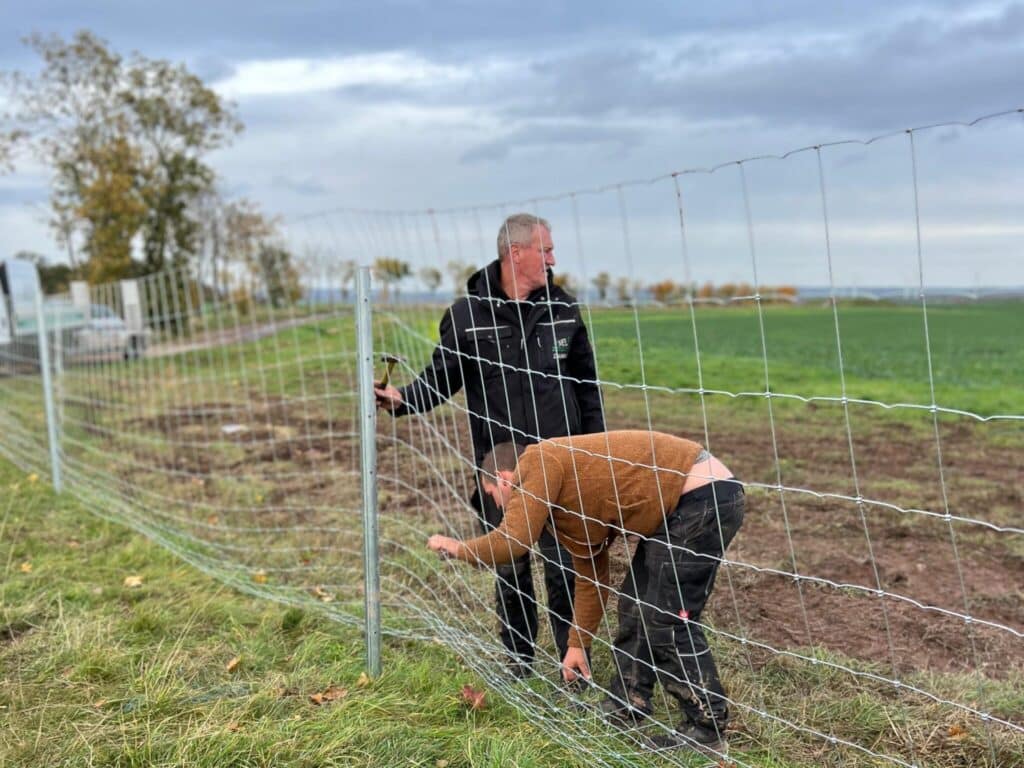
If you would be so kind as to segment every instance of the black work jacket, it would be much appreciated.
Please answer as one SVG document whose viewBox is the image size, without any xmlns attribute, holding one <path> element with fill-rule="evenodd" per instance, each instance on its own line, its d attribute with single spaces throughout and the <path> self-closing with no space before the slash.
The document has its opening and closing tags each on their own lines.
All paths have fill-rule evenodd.
<svg viewBox="0 0 1024 768">
<path fill-rule="evenodd" d="M 465 387 L 475 459 L 478 465 L 495 444 L 511 441 L 527 444 L 546 438 L 605 431 L 593 352 L 575 297 L 554 284 L 549 271 L 548 285 L 533 292 L 523 302 L 511 302 L 500 287 L 500 264 L 497 260 L 470 276 L 467 296 L 457 299 L 446 311 L 439 325 L 440 338 L 429 365 L 413 382 L 401 389 L 403 404 L 393 412 L 395 416 L 429 411 Z"/>
</svg>

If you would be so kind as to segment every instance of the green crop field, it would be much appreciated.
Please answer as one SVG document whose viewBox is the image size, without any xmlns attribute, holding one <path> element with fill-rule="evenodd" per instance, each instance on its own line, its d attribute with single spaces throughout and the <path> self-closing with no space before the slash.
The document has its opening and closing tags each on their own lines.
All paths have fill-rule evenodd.
<svg viewBox="0 0 1024 768">
<path fill-rule="evenodd" d="M 646 380 L 649 385 L 695 388 L 698 382 L 694 335 L 696 329 L 705 388 L 739 392 L 764 392 L 767 383 L 772 392 L 811 396 L 839 397 L 842 393 L 839 360 L 840 342 L 847 397 L 931 405 L 926 337 L 930 344 L 932 377 L 937 405 L 986 415 L 1024 413 L 1024 303 L 936 305 L 927 310 L 928 335 L 921 306 L 860 305 L 840 307 L 834 316 L 831 307 L 770 305 L 763 308 L 763 329 L 756 307 L 699 308 L 692 320 L 688 308 L 637 311 L 605 310 L 594 312 L 592 325 L 603 379 L 621 383 L 640 381 L 639 348 L 636 341 L 639 326 Z"/>
<path fill-rule="evenodd" d="M 688 307 L 623 309 L 594 309 L 589 316 L 591 333 L 597 352 L 600 379 L 611 384 L 691 389 L 699 388 L 695 333 L 704 388 L 734 393 L 763 393 L 768 388 L 771 392 L 809 397 L 842 397 L 843 372 L 848 398 L 931 406 L 931 381 L 935 386 L 935 404 L 984 416 L 1024 413 L 1024 302 L 936 304 L 927 308 L 927 334 L 921 305 L 840 304 L 837 312 L 825 305 L 765 305 L 760 313 L 755 305 L 724 307 L 699 305 L 692 317 Z M 439 309 L 418 311 L 402 310 L 395 314 L 425 337 L 436 339 Z M 416 364 L 422 363 L 428 349 L 417 349 Z"/>
</svg>

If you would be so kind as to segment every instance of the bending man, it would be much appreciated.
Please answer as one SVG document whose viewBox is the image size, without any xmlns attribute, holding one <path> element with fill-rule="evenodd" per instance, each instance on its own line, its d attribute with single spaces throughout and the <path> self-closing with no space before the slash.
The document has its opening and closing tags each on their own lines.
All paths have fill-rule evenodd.
<svg viewBox="0 0 1024 768">
<path fill-rule="evenodd" d="M 636 534 L 641 537 L 619 596 L 619 625 L 614 644 L 615 671 L 603 709 L 613 719 L 635 721 L 649 716 L 655 680 L 680 703 L 684 716 L 672 736 L 660 739 L 661 744 L 689 744 L 721 755 L 725 750 L 724 730 L 728 717 L 728 703 L 699 621 L 725 550 L 743 521 L 744 489 L 724 465 L 695 442 L 658 432 L 620 431 L 550 440 L 529 447 L 517 458 L 518 448 L 500 445 L 494 452 L 492 475 L 483 482 L 484 489 L 506 510 L 502 524 L 489 534 L 464 542 L 440 535 L 431 536 L 427 546 L 442 555 L 490 567 L 522 556 L 547 529 L 570 551 L 577 576 L 572 629 L 561 670 L 566 681 L 590 677 L 587 653 L 609 595 L 609 545 L 618 534 Z"/>
</svg>

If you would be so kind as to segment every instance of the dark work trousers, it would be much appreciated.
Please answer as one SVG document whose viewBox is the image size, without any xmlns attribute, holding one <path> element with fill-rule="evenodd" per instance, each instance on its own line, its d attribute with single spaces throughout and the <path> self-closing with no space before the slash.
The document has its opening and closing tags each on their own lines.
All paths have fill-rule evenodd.
<svg viewBox="0 0 1024 768">
<path fill-rule="evenodd" d="M 530 553 L 508 564 L 496 566 L 496 607 L 500 625 L 500 637 L 513 662 L 531 664 L 536 652 L 534 646 L 538 627 L 538 604 L 533 583 Z M 565 656 L 573 613 L 573 601 L 575 581 L 571 555 L 558 544 L 546 528 L 538 543 L 543 559 L 544 582 L 547 595 L 547 611 L 560 660 Z M 489 494 L 483 493 L 477 488 L 469 502 L 478 513 L 484 533 L 489 532 L 500 524 L 504 513 Z"/>
<path fill-rule="evenodd" d="M 738 482 L 716 481 L 684 495 L 661 529 L 639 543 L 622 586 L 618 604 L 618 629 L 614 644 L 615 672 L 609 687 L 613 697 L 649 714 L 655 681 L 660 681 L 666 692 L 678 701 L 688 721 L 708 728 L 723 729 L 729 716 L 725 695 L 712 654 L 700 623 L 703 610 L 713 587 L 722 555 L 743 522 L 745 503 L 744 491 Z"/>
</svg>

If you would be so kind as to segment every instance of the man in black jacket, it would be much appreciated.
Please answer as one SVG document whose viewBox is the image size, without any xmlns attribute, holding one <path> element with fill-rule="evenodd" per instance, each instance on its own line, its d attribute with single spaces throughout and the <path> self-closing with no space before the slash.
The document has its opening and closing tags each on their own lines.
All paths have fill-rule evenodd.
<svg viewBox="0 0 1024 768">
<path fill-rule="evenodd" d="M 553 283 L 550 269 L 555 263 L 549 223 L 543 219 L 523 213 L 509 216 L 501 226 L 497 241 L 498 259 L 469 277 L 466 297 L 455 300 L 440 322 L 440 341 L 430 363 L 415 381 L 400 389 L 391 386 L 375 389 L 378 405 L 396 416 L 429 411 L 465 387 L 476 467 L 497 444 L 508 442 L 527 444 L 546 438 L 605 431 L 593 352 L 575 297 Z M 502 641 L 509 653 L 512 672 L 522 677 L 531 671 L 537 627 L 537 605 L 528 555 L 509 565 L 497 567 L 496 598 Z M 569 554 L 545 531 L 539 542 L 543 561 L 549 615 L 560 658 L 564 658 L 572 616 L 574 577 Z M 471 500 L 486 533 L 500 523 L 504 512 L 478 487 Z"/>
</svg>

